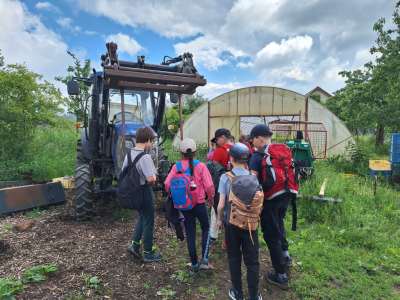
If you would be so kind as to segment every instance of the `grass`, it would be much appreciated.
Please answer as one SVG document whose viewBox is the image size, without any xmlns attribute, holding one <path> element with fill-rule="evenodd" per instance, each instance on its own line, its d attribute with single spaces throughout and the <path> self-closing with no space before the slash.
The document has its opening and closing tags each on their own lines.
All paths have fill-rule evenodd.
<svg viewBox="0 0 400 300">
<path fill-rule="evenodd" d="M 372 180 L 368 177 L 344 178 L 337 171 L 334 165 L 327 162 L 317 162 L 316 171 L 312 177 L 300 185 L 300 193 L 307 195 L 317 195 L 324 178 L 328 178 L 325 197 L 336 197 L 344 200 L 343 204 L 321 203 L 316 201 L 298 200 L 298 217 L 300 221 L 296 232 L 287 231 L 290 253 L 295 257 L 297 278 L 291 282 L 295 290 L 292 296 L 302 299 L 387 299 L 400 298 L 398 291 L 400 284 L 400 233 L 398 229 L 400 225 L 400 193 L 395 190 L 389 181 L 380 181 L 378 187 L 376 196 L 374 196 Z M 291 218 L 288 214 L 286 218 L 286 228 L 291 228 Z"/>
<path fill-rule="evenodd" d="M 23 180 L 22 173 L 34 169 L 34 180 L 50 180 L 57 177 L 62 177 L 66 175 L 73 175 L 76 162 L 76 145 L 78 136 L 72 128 L 48 128 L 44 127 L 38 129 L 32 142 L 28 145 L 24 145 L 24 150 L 21 154 L 17 153 L 12 149 L 6 149 L 0 156 L 0 181 L 11 180 Z M 22 141 L 16 141 L 17 144 Z"/>
</svg>

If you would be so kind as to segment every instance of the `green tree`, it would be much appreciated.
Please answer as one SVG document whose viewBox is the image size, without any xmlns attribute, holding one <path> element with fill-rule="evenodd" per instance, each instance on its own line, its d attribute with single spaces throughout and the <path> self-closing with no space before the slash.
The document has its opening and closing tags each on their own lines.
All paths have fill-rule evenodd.
<svg viewBox="0 0 400 300">
<path fill-rule="evenodd" d="M 4 66 L 4 58 L 5 57 L 1 56 L 1 49 L 0 52 L 0 67 Z"/>
<path fill-rule="evenodd" d="M 316 101 L 317 102 L 322 104 L 321 97 L 321 95 L 319 94 L 312 94 L 308 96 L 310 98 Z"/>
<path fill-rule="evenodd" d="M 77 121 L 83 121 L 84 119 L 85 100 L 90 94 L 90 86 L 89 86 L 82 82 L 79 82 L 80 90 L 78 95 L 74 96 L 70 95 L 67 103 L 68 107 L 68 113 L 71 113 L 77 116 Z M 69 72 L 69 75 L 64 77 L 60 76 L 54 79 L 65 84 L 73 78 L 71 77 L 88 77 L 91 73 L 91 69 L 90 65 L 91 63 L 90 59 L 85 59 L 83 64 L 75 55 L 68 51 L 67 52 L 74 60 L 74 65 L 68 67 L 67 71 Z"/>
<path fill-rule="evenodd" d="M 370 50 L 370 54 L 376 54 L 376 61 L 365 64 L 365 70 L 343 71 L 339 73 L 346 78 L 346 86 L 335 92 L 333 97 L 324 104 L 341 118 L 351 130 L 377 128 L 375 146 L 383 145 L 384 129 L 395 131 L 400 130 L 400 118 L 396 117 L 400 114 L 400 99 L 399 95 L 400 89 L 400 21 L 399 10 L 400 2 L 398 2 L 394 11 L 392 21 L 396 28 L 392 29 L 384 30 L 385 22 L 384 18 L 379 19 L 375 24 L 373 28 L 377 33 L 376 45 L 372 46 Z"/>
<path fill-rule="evenodd" d="M 196 93 L 197 94 L 189 95 L 185 95 L 183 98 L 183 105 L 187 107 L 189 111 L 189 115 L 190 114 L 204 103 L 208 101 L 208 99 L 203 97 L 205 95 Z"/>
<path fill-rule="evenodd" d="M 12 65 L 7 65 L 0 70 L 0 131 L 2 134 L 2 143 L 0 143 L 0 152 L 5 151 L 17 155 L 22 149 L 26 150 L 36 131 L 39 126 L 50 125 L 55 125 L 57 114 L 62 112 L 58 105 L 64 104 L 66 100 L 58 89 L 52 84 L 44 80 L 42 75 L 37 74 L 27 69 L 26 65 L 17 64 Z"/>
</svg>

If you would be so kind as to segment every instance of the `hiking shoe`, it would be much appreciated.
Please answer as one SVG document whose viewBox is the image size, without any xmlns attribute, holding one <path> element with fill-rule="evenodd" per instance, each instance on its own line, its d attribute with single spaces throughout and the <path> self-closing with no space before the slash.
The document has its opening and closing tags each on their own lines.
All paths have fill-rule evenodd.
<svg viewBox="0 0 400 300">
<path fill-rule="evenodd" d="M 161 260 L 163 256 L 162 254 L 158 254 L 153 251 L 148 251 L 150 252 L 144 252 L 143 261 L 147 263 L 154 262 L 156 262 L 161 261 Z"/>
<path fill-rule="evenodd" d="M 199 270 L 212 270 L 215 268 L 211 265 L 211 261 L 209 259 L 207 260 L 202 259 L 202 261 L 201 261 L 199 266 Z"/>
<path fill-rule="evenodd" d="M 292 258 L 287 256 L 286 258 L 285 256 L 286 263 L 286 267 L 289 268 L 293 267 L 293 260 Z"/>
<path fill-rule="evenodd" d="M 225 242 L 223 244 L 222 242 L 222 246 L 225 250 L 227 247 L 227 246 Z"/>
<path fill-rule="evenodd" d="M 257 296 L 255 298 L 251 298 L 249 294 L 248 300 L 262 300 L 262 297 L 260 293 L 258 292 Z"/>
<path fill-rule="evenodd" d="M 138 258 L 142 258 L 142 254 L 140 250 L 140 244 L 139 244 L 134 243 L 130 245 L 127 249 L 128 253 L 129 253 L 134 256 Z"/>
<path fill-rule="evenodd" d="M 193 276 L 197 275 L 197 274 L 199 270 L 199 263 L 195 264 L 197 265 L 192 265 L 189 272 L 189 275 Z"/>
<path fill-rule="evenodd" d="M 239 292 L 234 289 L 234 287 L 231 287 L 229 291 L 229 294 L 228 294 L 231 299 L 238 300 L 244 300 L 243 292 Z"/>
<path fill-rule="evenodd" d="M 271 283 L 276 285 L 280 288 L 286 290 L 288 290 L 289 289 L 288 280 L 287 278 L 283 279 L 280 278 L 276 272 L 268 271 L 266 273 L 266 279 Z"/>
</svg>

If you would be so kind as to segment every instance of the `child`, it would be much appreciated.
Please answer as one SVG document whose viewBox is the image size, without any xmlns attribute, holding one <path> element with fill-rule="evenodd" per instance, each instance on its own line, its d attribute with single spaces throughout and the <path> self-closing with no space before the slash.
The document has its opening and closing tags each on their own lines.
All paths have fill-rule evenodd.
<svg viewBox="0 0 400 300">
<path fill-rule="evenodd" d="M 191 190 L 192 202 L 192 208 L 189 210 L 180 210 L 185 218 L 184 223 L 187 239 L 187 245 L 192 265 L 189 274 L 193 276 L 197 274 L 199 270 L 212 270 L 213 268 L 208 258 L 208 251 L 210 235 L 210 226 L 207 209 L 205 203 L 205 191 L 206 191 L 209 199 L 207 203 L 209 207 L 213 207 L 214 187 L 210 173 L 204 163 L 196 161 L 196 166 L 194 166 L 194 158 L 197 148 L 193 139 L 185 138 L 180 145 L 180 149 L 183 160 L 181 161 L 182 171 L 189 168 L 191 176 L 196 188 Z M 202 258 L 199 264 L 196 249 L 196 217 L 200 223 L 202 234 Z M 177 164 L 175 164 L 164 183 L 166 191 L 170 191 L 171 180 L 177 173 Z"/>
<path fill-rule="evenodd" d="M 211 148 L 207 155 L 206 162 L 208 162 L 212 157 L 213 153 L 217 147 L 217 144 L 213 142 L 211 142 Z M 212 140 L 216 138 L 214 136 Z"/>
<path fill-rule="evenodd" d="M 156 254 L 153 250 L 153 239 L 155 215 L 155 201 L 152 188 L 150 184 L 156 181 L 156 174 L 157 172 L 151 157 L 149 154 L 145 154 L 137 162 L 136 167 L 140 175 L 140 182 L 142 189 L 142 193 L 143 197 L 141 206 L 139 210 L 139 216 L 134 230 L 132 243 L 127 250 L 130 254 L 138 258 L 143 258 L 143 262 L 154 262 L 162 260 L 162 254 Z M 137 155 L 145 150 L 150 148 L 155 137 L 153 131 L 150 127 L 144 126 L 137 130 L 136 137 L 137 146 L 131 150 L 127 155 L 131 155 L 132 162 Z M 144 251 L 144 255 L 141 254 L 140 248 L 142 236 L 143 236 Z M 122 168 L 123 169 L 128 165 L 128 158 L 126 156 Z"/>
<path fill-rule="evenodd" d="M 220 198 L 218 208 L 218 220 L 216 226 L 217 229 L 225 225 L 225 240 L 227 247 L 227 252 L 232 285 L 233 285 L 229 292 L 230 299 L 244 300 L 242 285 L 241 274 L 241 264 L 242 256 L 247 269 L 247 279 L 249 294 L 249 299 L 254 299 L 261 300 L 263 296 L 258 292 L 259 280 L 259 257 L 258 259 L 259 248 L 258 235 L 257 230 L 242 229 L 233 224 L 229 223 L 229 219 L 225 221 L 223 225 L 223 216 L 231 212 L 224 211 L 228 201 L 227 197 L 230 193 L 231 185 L 227 173 L 221 176 L 219 187 Z M 244 168 L 250 156 L 249 150 L 247 146 L 241 143 L 237 143 L 231 147 L 229 153 L 235 177 L 239 177 L 242 175 L 250 175 L 248 170 Z M 262 204 L 263 193 L 258 201 Z"/>
</svg>

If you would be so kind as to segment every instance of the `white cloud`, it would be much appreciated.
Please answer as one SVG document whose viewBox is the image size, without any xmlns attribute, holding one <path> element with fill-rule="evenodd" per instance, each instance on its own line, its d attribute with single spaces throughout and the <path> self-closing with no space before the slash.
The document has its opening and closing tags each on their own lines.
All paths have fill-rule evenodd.
<svg viewBox="0 0 400 300">
<path fill-rule="evenodd" d="M 62 14 L 61 10 L 59 8 L 48 2 L 39 2 L 34 6 L 38 9 L 41 9 L 53 12 L 53 13 Z"/>
<path fill-rule="evenodd" d="M 81 27 L 77 26 L 73 26 L 72 23 L 74 22 L 71 18 L 65 17 L 66 18 L 61 17 L 59 18 L 58 18 L 56 22 L 64 29 L 67 30 L 80 32 L 81 31 Z"/>
<path fill-rule="evenodd" d="M 113 42 L 117 43 L 119 52 L 127 52 L 131 57 L 140 51 L 142 51 L 146 49 L 140 45 L 136 40 L 127 35 L 120 33 L 119 33 L 115 35 L 110 35 L 104 39 L 107 42 Z"/>
<path fill-rule="evenodd" d="M 66 18 L 60 17 L 56 22 L 62 27 L 65 29 L 70 29 L 71 27 L 71 25 L 73 21 L 71 18 L 65 17 Z"/>
<path fill-rule="evenodd" d="M 310 50 L 313 44 L 313 41 L 311 37 L 306 35 L 307 36 L 299 36 L 285 40 L 286 39 L 282 39 L 280 43 L 272 42 L 267 45 L 260 51 L 256 54 L 256 58 L 254 64 L 254 69 L 261 70 L 265 68 L 280 67 L 287 65 L 291 65 L 293 62 L 297 62 L 305 57 Z"/>
<path fill-rule="evenodd" d="M 239 62 L 236 66 L 236 68 L 243 69 L 251 67 L 253 67 L 254 64 L 250 61 L 247 63 Z"/>
<path fill-rule="evenodd" d="M 83 32 L 84 34 L 91 35 L 97 34 L 97 32 L 95 31 L 89 31 L 87 30 Z"/>
<path fill-rule="evenodd" d="M 243 52 L 227 45 L 211 36 L 203 36 L 187 43 L 179 43 L 174 45 L 175 51 L 177 55 L 181 55 L 186 52 L 190 52 L 194 55 L 194 59 L 196 64 L 200 64 L 209 70 L 217 70 L 221 66 L 229 64 L 229 60 L 232 58 L 236 58 L 241 56 L 245 56 Z"/>
<path fill-rule="evenodd" d="M 197 93 L 204 94 L 204 96 L 210 100 L 224 93 L 244 87 L 241 83 L 237 82 L 230 82 L 226 84 L 209 83 L 205 86 L 197 88 Z"/>
<path fill-rule="evenodd" d="M 71 57 L 67 54 L 68 46 L 58 34 L 44 26 L 39 17 L 30 13 L 25 5 L 18 1 L 6 0 L 0 0 L 0 45 L 6 64 L 19 63 L 25 63 L 30 70 L 43 75 L 46 80 L 53 81 L 55 76 L 64 76 L 69 65 L 72 65 L 73 61 Z M 65 85 L 56 82 L 55 85 L 65 91 Z"/>
</svg>

